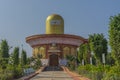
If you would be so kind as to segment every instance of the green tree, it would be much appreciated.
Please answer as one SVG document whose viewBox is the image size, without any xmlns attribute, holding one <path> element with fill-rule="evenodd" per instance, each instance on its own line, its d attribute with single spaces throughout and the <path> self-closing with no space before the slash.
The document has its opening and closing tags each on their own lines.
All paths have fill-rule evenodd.
<svg viewBox="0 0 120 80">
<path fill-rule="evenodd" d="M 113 58 L 111 53 L 108 53 L 107 57 L 106 55 L 106 64 L 110 65 L 114 65 L 115 63 L 115 62 L 114 58 Z"/>
<path fill-rule="evenodd" d="M 7 41 L 6 40 L 2 40 L 1 44 L 0 45 L 0 57 L 3 58 L 9 58 L 9 46 Z"/>
<path fill-rule="evenodd" d="M 94 35 L 89 35 L 89 42 L 91 51 L 94 53 L 95 58 L 97 62 L 95 63 L 100 64 L 102 61 L 102 54 L 105 53 L 103 54 L 107 55 L 107 40 L 105 39 L 103 34 L 92 34 Z"/>
<path fill-rule="evenodd" d="M 13 53 L 13 57 L 12 55 L 13 59 L 13 63 L 14 65 L 18 65 L 19 63 L 19 47 L 15 47 Z"/>
<path fill-rule="evenodd" d="M 22 65 L 26 65 L 27 63 L 27 55 L 25 50 L 22 50 L 21 57 L 21 63 Z"/>
<path fill-rule="evenodd" d="M 113 56 L 116 61 L 116 64 L 119 65 L 120 65 L 120 14 L 113 16 L 110 17 L 109 28 L 109 44 L 110 44 Z"/>
<path fill-rule="evenodd" d="M 67 64 L 70 69 L 73 70 L 75 69 L 76 61 L 76 57 L 72 55 L 66 55 L 66 58 L 68 62 Z"/>
<path fill-rule="evenodd" d="M 81 44 L 79 48 L 78 55 L 78 59 L 81 64 L 82 62 L 84 52 L 85 54 L 84 44 Z"/>
<path fill-rule="evenodd" d="M 90 63 L 90 48 L 88 43 L 84 43 L 84 51 L 83 58 L 85 62 L 85 64 L 86 64 Z"/>
<path fill-rule="evenodd" d="M 90 53 L 90 48 L 88 43 L 84 43 L 80 45 L 78 53 L 78 59 L 80 63 L 82 63 L 82 59 L 84 59 L 85 63 L 85 64 L 89 63 Z"/>
<path fill-rule="evenodd" d="M 37 56 L 37 58 L 41 59 L 43 55 L 38 53 Z"/>
<path fill-rule="evenodd" d="M 35 62 L 34 68 L 36 69 L 40 68 L 41 64 L 41 60 L 38 58 L 37 59 L 36 57 Z"/>
</svg>

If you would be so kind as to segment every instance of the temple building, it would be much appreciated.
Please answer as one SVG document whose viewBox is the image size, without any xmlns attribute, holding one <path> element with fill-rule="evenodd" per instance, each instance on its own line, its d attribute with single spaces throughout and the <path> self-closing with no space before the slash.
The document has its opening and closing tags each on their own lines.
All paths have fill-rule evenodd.
<svg viewBox="0 0 120 80">
<path fill-rule="evenodd" d="M 87 42 L 87 39 L 83 38 L 83 37 L 71 34 L 64 34 L 64 21 L 62 17 L 60 15 L 56 14 L 51 14 L 53 15 L 49 15 L 46 20 L 46 32 L 47 33 L 43 34 L 34 35 L 26 37 L 26 42 L 32 47 L 33 51 L 33 57 L 41 56 L 43 58 L 41 59 L 43 64 L 45 65 L 54 66 L 62 65 L 66 65 L 66 61 L 65 59 L 66 55 L 74 55 L 72 56 L 76 55 L 77 51 L 77 48 L 82 44 Z"/>
</svg>

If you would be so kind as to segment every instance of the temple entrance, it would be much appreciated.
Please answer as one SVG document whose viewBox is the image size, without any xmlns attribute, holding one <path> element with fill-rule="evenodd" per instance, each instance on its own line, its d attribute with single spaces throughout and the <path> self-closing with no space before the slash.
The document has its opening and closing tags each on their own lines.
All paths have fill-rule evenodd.
<svg viewBox="0 0 120 80">
<path fill-rule="evenodd" d="M 50 55 L 49 56 L 49 66 L 58 66 L 59 62 L 59 59 L 57 54 L 52 54 Z"/>
</svg>

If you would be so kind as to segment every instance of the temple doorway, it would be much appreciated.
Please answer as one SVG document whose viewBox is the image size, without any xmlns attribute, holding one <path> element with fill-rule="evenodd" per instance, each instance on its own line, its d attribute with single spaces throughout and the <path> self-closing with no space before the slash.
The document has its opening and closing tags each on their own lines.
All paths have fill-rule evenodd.
<svg viewBox="0 0 120 80">
<path fill-rule="evenodd" d="M 59 59 L 57 54 L 52 54 L 50 55 L 49 56 L 49 66 L 58 66 L 59 64 Z"/>
</svg>

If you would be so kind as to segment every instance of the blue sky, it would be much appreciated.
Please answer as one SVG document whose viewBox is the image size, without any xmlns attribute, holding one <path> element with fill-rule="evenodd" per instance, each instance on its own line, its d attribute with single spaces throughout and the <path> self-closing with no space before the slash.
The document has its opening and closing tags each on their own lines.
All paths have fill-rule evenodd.
<svg viewBox="0 0 120 80">
<path fill-rule="evenodd" d="M 103 33 L 108 40 L 108 35 L 109 17 L 112 16 L 113 16 L 119 13 L 120 13 L 120 0 L 0 0 L 0 40 L 3 39 L 7 39 L 9 45 L 14 47 L 17 46 L 21 47 L 22 43 L 23 44 L 23 48 L 27 51 L 28 56 L 31 56 L 32 54 L 32 48 L 25 42 L 25 38 L 28 36 L 38 34 L 44 34 L 45 32 L 45 21 L 48 15 L 55 13 L 55 14 L 59 14 L 64 18 L 65 24 L 65 33 L 68 34 L 72 34 L 79 35 L 83 37 L 88 38 L 89 33 L 90 34 L 97 33 Z"/>
</svg>

